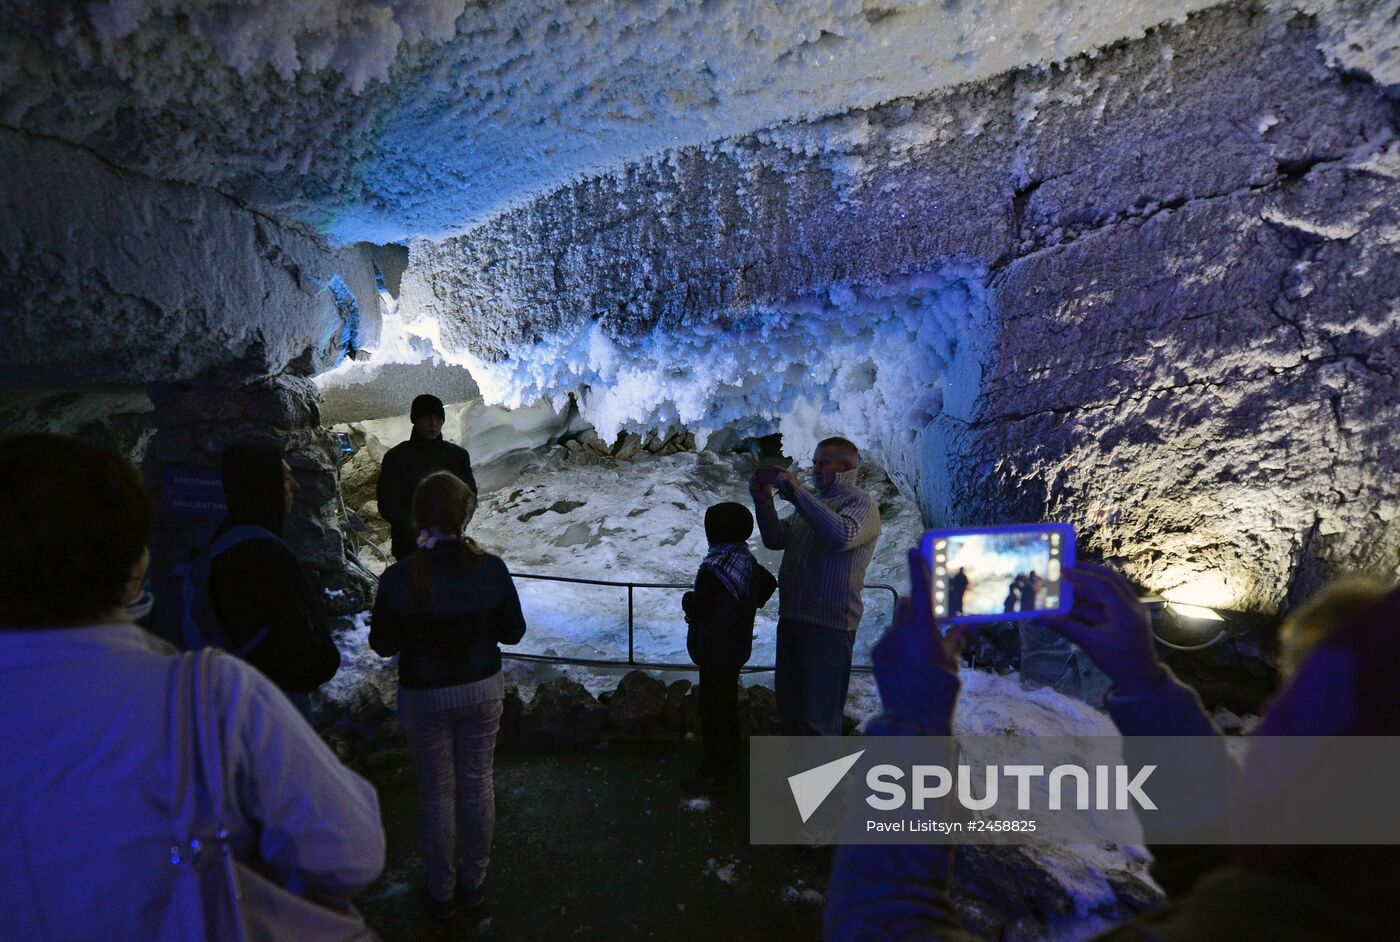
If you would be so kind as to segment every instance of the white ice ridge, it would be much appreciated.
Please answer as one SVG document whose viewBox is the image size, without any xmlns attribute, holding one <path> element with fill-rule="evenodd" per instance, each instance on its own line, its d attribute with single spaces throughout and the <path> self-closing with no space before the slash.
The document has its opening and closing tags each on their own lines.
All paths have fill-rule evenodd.
<svg viewBox="0 0 1400 942">
<path fill-rule="evenodd" d="M 836 284 L 823 295 L 795 300 L 779 307 L 754 307 L 739 315 L 701 317 L 631 337 L 613 338 L 591 321 L 531 344 L 521 343 L 498 363 L 446 349 L 436 320 L 385 317 L 381 350 L 366 364 L 349 364 L 319 379 L 323 385 L 367 380 L 375 363 L 420 361 L 429 356 L 468 368 L 487 402 L 512 409 L 546 399 L 559 406 L 574 392 L 582 415 L 607 441 L 623 430 L 683 424 L 701 439 L 732 422 L 746 423 L 753 432 L 781 431 L 788 454 L 805 455 L 827 434 L 844 434 L 863 446 L 890 453 L 943 410 L 965 419 L 978 390 L 978 364 L 990 314 L 982 269 L 955 262 L 938 271 L 905 276 L 894 282 L 871 285 Z"/>
<path fill-rule="evenodd" d="M 1400 91 L 1400 0 L 1273 0 L 1272 7 L 1276 10 L 1296 10 L 1316 17 L 1322 29 L 1323 39 L 1319 47 L 1333 67 L 1364 73 L 1378 83 L 1388 87 L 1393 94 Z"/>
</svg>

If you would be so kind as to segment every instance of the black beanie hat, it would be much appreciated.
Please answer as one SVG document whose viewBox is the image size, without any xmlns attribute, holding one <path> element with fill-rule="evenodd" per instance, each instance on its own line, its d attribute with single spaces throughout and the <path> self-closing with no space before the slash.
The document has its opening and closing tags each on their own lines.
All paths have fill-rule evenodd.
<svg viewBox="0 0 1400 942">
<path fill-rule="evenodd" d="M 429 394 L 421 394 L 413 400 L 410 413 L 410 421 L 415 421 L 422 416 L 435 414 L 445 422 L 445 410 L 442 401 L 436 396 Z"/>
<path fill-rule="evenodd" d="M 734 502 L 724 502 L 709 507 L 706 512 L 704 524 L 707 539 L 711 544 L 728 543 L 737 543 L 746 541 L 753 531 L 754 521 L 751 512 L 742 504 Z"/>
</svg>

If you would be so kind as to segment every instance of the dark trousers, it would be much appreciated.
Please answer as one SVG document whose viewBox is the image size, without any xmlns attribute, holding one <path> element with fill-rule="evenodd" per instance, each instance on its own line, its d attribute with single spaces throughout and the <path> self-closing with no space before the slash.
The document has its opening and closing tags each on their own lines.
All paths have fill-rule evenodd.
<svg viewBox="0 0 1400 942">
<path fill-rule="evenodd" d="M 855 632 L 780 619 L 777 628 L 775 695 L 785 735 L 814 735 L 839 736 L 843 734 L 844 709 L 847 697 Z"/>
<path fill-rule="evenodd" d="M 698 707 L 700 713 L 704 771 L 725 779 L 738 773 L 740 759 L 740 739 L 737 706 L 739 668 L 699 667 Z"/>
</svg>

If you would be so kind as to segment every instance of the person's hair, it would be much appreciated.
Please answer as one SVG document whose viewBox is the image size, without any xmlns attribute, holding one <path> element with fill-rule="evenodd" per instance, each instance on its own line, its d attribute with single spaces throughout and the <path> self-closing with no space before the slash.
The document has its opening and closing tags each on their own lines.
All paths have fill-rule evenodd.
<svg viewBox="0 0 1400 942">
<path fill-rule="evenodd" d="M 226 447 L 221 456 L 221 482 L 229 518 L 240 523 L 256 523 L 281 536 L 285 516 L 283 464 L 286 456 L 281 441 L 273 434 L 251 434 Z"/>
<path fill-rule="evenodd" d="M 0 440 L 0 479 L 5 485 L 0 500 L 0 624 L 9 627 L 81 625 L 107 616 L 122 606 L 132 568 L 147 547 L 152 515 L 149 497 L 138 473 L 123 457 L 73 439 L 50 435 L 25 435 Z"/>
<path fill-rule="evenodd" d="M 416 488 L 413 499 L 413 511 L 416 528 L 453 536 L 462 535 L 457 545 L 457 561 L 463 569 L 475 569 L 487 555 L 482 547 L 462 533 L 477 508 L 477 493 L 459 478 L 447 471 L 439 471 L 426 476 Z M 425 606 L 434 596 L 435 590 L 425 548 L 418 548 L 410 558 L 411 581 L 419 608 Z"/>
<path fill-rule="evenodd" d="M 1346 575 L 1336 579 L 1302 605 L 1290 612 L 1280 627 L 1281 667 L 1285 677 L 1292 676 L 1317 646 L 1337 628 L 1386 595 L 1390 587 L 1382 580 L 1362 575 Z"/>
<path fill-rule="evenodd" d="M 817 449 L 826 448 L 836 448 L 846 451 L 850 456 L 854 463 L 859 463 L 859 449 L 854 443 L 844 437 L 834 436 L 821 440 L 817 445 Z"/>
</svg>

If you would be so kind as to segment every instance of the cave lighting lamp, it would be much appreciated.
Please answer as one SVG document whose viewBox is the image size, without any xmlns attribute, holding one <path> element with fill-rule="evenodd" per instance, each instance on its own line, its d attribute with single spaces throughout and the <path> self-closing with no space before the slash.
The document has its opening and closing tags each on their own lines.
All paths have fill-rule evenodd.
<svg viewBox="0 0 1400 942">
<path fill-rule="evenodd" d="M 1165 607 L 1175 615 L 1183 620 L 1197 622 L 1224 622 L 1225 620 L 1219 613 L 1210 608 L 1191 604 L 1168 601 Z"/>
</svg>

